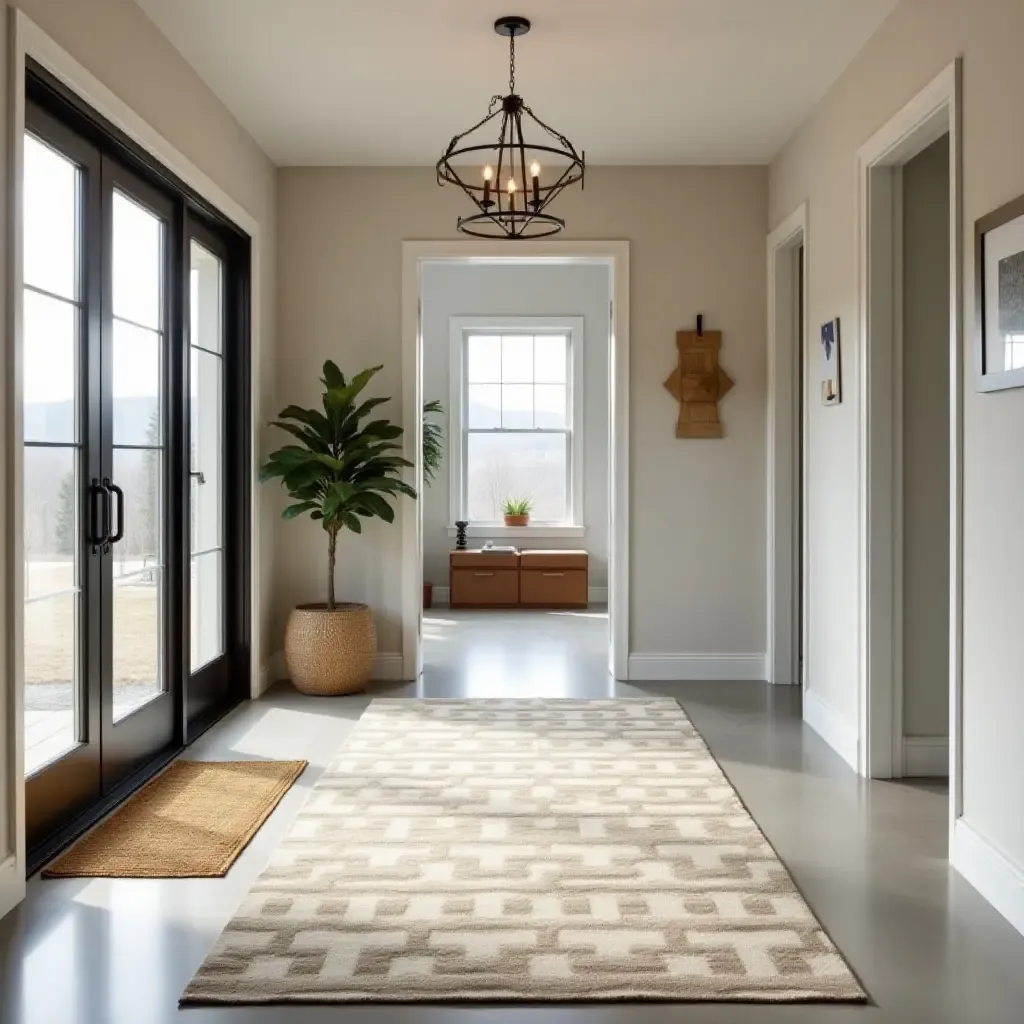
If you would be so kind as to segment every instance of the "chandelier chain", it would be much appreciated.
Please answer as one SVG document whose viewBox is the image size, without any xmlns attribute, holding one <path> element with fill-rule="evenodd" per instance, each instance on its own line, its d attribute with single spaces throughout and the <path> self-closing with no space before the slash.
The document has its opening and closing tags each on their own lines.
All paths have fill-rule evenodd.
<svg viewBox="0 0 1024 1024">
<path fill-rule="evenodd" d="M 509 69 L 510 73 L 509 84 L 509 93 L 514 95 L 515 89 L 515 31 L 513 30 L 509 37 L 510 64 Z"/>
</svg>

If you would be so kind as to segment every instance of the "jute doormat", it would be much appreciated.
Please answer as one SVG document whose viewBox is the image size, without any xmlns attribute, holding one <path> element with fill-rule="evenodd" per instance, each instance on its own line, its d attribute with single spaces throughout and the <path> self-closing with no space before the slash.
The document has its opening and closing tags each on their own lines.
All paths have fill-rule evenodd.
<svg viewBox="0 0 1024 1024">
<path fill-rule="evenodd" d="M 378 699 L 372 702 L 183 996 L 184 1004 L 631 1000 L 792 1002 L 865 1001 L 864 992 L 680 706 L 669 699 L 567 700 L 446 700 Z"/>
<path fill-rule="evenodd" d="M 307 765 L 306 761 L 239 761 L 223 762 L 175 761 L 166 771 L 151 781 L 95 829 L 45 869 L 42 877 L 101 877 L 156 878 L 217 877 L 223 876 Z"/>
</svg>

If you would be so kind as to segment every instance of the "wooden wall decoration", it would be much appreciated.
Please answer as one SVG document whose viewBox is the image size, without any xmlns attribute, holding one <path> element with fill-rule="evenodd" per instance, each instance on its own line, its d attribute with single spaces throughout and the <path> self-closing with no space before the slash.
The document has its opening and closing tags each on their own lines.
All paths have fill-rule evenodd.
<svg viewBox="0 0 1024 1024">
<path fill-rule="evenodd" d="M 679 402 L 680 406 L 676 429 L 676 438 L 720 438 L 724 436 L 718 409 L 718 401 L 733 388 L 734 382 L 719 365 L 719 355 L 722 343 L 721 331 L 703 331 L 703 316 L 697 315 L 697 330 L 677 332 L 678 363 L 672 374 L 665 382 L 665 386 Z"/>
</svg>

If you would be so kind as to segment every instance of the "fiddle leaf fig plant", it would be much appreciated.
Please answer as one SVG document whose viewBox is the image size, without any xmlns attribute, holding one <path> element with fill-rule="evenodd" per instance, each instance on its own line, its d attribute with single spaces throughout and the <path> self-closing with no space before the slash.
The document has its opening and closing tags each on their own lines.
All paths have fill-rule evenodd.
<svg viewBox="0 0 1024 1024">
<path fill-rule="evenodd" d="M 300 443 L 287 445 L 272 453 L 261 470 L 261 480 L 279 478 L 293 502 L 282 511 L 284 520 L 306 515 L 321 523 L 328 536 L 328 570 L 327 611 L 335 611 L 335 573 L 337 536 L 343 528 L 361 534 L 363 519 L 379 518 L 389 523 L 394 521 L 393 499 L 402 494 L 416 499 L 416 491 L 400 478 L 403 469 L 413 464 L 400 455 L 403 429 L 384 418 L 363 423 L 373 410 L 391 399 L 379 397 L 359 401 L 361 394 L 381 366 L 365 369 L 349 381 L 332 360 L 324 363 L 322 411 L 289 404 L 271 424 L 293 436 Z"/>
</svg>

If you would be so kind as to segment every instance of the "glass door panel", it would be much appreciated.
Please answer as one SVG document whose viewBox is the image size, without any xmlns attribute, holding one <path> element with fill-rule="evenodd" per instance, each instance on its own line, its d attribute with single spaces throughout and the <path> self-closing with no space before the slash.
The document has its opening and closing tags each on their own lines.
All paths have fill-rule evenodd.
<svg viewBox="0 0 1024 1024">
<path fill-rule="evenodd" d="M 140 449 L 114 448 L 113 479 L 124 492 L 123 536 L 113 547 L 113 644 L 112 648 L 113 720 L 118 722 L 166 690 L 162 659 L 164 613 L 162 595 L 164 576 L 160 556 L 162 451 L 157 448 Z"/>
<path fill-rule="evenodd" d="M 79 279 L 81 169 L 71 160 L 32 134 L 25 135 L 23 343 L 23 400 L 24 577 L 25 771 L 29 777 L 74 749 L 82 737 L 80 688 L 82 683 L 82 640 L 79 618 L 82 595 L 79 554 L 82 484 L 80 462 L 81 301 Z"/>
<path fill-rule="evenodd" d="M 161 498 L 164 465 L 163 408 L 165 351 L 163 286 L 166 225 L 161 218 L 115 187 L 112 193 L 111 265 L 112 269 L 112 467 L 111 484 L 115 522 L 112 549 L 113 595 L 112 624 L 112 715 L 115 723 L 165 692 L 163 646 L 164 522 Z"/>
<path fill-rule="evenodd" d="M 191 574 L 191 670 L 193 674 L 224 654 L 224 474 L 223 331 L 224 327 L 223 270 L 222 260 L 194 239 L 190 243 L 190 377 L 189 402 L 191 469 L 190 538 Z"/>
<path fill-rule="evenodd" d="M 102 558 L 102 773 L 105 790 L 113 788 L 175 744 L 180 736 L 180 665 L 184 657 L 169 640 L 182 629 L 174 595 L 181 592 L 183 561 L 169 542 L 181 520 L 181 490 L 176 504 L 171 476 L 173 423 L 170 380 L 180 378 L 181 346 L 173 352 L 167 338 L 178 320 L 169 303 L 176 279 L 175 203 L 168 195 L 111 158 L 103 157 L 104 243 L 102 480 L 109 502 L 110 530 Z"/>
</svg>

